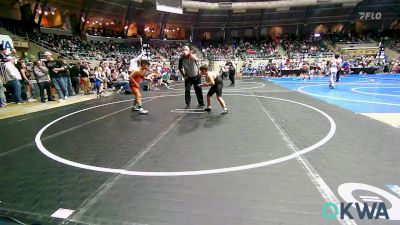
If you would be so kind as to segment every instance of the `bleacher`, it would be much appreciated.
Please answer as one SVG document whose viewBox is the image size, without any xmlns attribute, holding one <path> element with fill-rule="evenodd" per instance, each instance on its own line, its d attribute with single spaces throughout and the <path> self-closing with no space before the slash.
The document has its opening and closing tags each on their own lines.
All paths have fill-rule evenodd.
<svg viewBox="0 0 400 225">
<path fill-rule="evenodd" d="M 251 59 L 269 59 L 281 57 L 279 53 L 276 48 L 278 46 L 273 41 L 269 40 L 270 41 L 254 42 L 252 43 L 248 42 L 240 44 L 239 44 L 237 49 L 238 53 L 242 60 Z"/>
<path fill-rule="evenodd" d="M 300 59 L 313 58 L 329 58 L 333 57 L 333 53 L 324 42 L 322 39 L 306 38 L 302 40 L 294 40 L 288 39 L 284 40 L 281 44 L 282 46 L 285 50 L 288 56 L 292 59 L 297 59 L 302 58 Z"/>
<path fill-rule="evenodd" d="M 111 61 L 124 56 L 135 57 L 140 54 L 140 43 L 130 46 L 125 43 L 116 43 L 112 40 L 107 39 L 106 38 L 107 42 L 99 41 L 88 41 L 81 38 L 77 36 L 68 36 L 35 32 L 34 34 L 30 34 L 29 37 L 33 40 L 45 46 L 54 51 L 58 52 L 62 55 L 66 56 L 70 59 L 78 60 L 82 59 L 89 60 L 102 60 Z"/>
</svg>

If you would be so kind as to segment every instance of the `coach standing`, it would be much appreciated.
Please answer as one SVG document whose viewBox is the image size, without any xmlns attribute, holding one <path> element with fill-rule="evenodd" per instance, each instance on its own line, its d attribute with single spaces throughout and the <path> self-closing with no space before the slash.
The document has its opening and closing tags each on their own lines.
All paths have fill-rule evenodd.
<svg viewBox="0 0 400 225">
<path fill-rule="evenodd" d="M 191 86 L 194 85 L 195 92 L 198 100 L 199 107 L 204 107 L 202 88 L 197 85 L 201 83 L 201 76 L 199 72 L 199 68 L 197 62 L 197 57 L 190 52 L 190 48 L 188 46 L 184 46 L 183 49 L 183 53 L 179 59 L 179 70 L 184 78 L 185 82 L 185 95 L 186 109 L 190 109 L 191 97 L 190 93 L 191 89 Z"/>
</svg>

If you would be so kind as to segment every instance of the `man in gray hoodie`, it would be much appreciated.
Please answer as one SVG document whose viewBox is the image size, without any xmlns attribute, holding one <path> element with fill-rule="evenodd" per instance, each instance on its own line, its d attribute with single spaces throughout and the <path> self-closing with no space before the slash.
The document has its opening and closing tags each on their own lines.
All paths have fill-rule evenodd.
<svg viewBox="0 0 400 225">
<path fill-rule="evenodd" d="M 48 101 L 54 101 L 52 97 L 51 90 L 49 73 L 47 68 L 43 63 L 43 62 L 39 60 L 35 60 L 37 61 L 34 61 L 34 65 L 33 69 L 36 80 L 40 90 L 40 94 L 41 100 L 42 103 L 46 103 L 46 99 L 44 93 L 45 89 L 46 90 Z"/>
<path fill-rule="evenodd" d="M 190 52 L 190 48 L 188 46 L 184 46 L 183 49 L 183 53 L 179 59 L 179 70 L 181 73 L 185 81 L 185 95 L 186 109 L 190 109 L 191 97 L 190 93 L 192 84 L 194 87 L 198 102 L 199 106 L 200 107 L 204 107 L 204 103 L 202 89 L 200 86 L 198 86 L 201 82 L 201 76 L 199 72 L 199 68 L 197 62 L 198 61 L 197 57 Z"/>
</svg>

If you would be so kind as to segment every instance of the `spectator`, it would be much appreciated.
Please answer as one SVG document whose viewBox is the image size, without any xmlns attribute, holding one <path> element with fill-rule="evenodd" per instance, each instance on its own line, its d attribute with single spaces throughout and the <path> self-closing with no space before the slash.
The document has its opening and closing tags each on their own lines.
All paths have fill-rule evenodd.
<svg viewBox="0 0 400 225">
<path fill-rule="evenodd" d="M 65 59 L 63 59 L 65 58 L 61 56 L 58 58 L 61 64 L 64 69 L 64 70 L 60 72 L 61 74 L 61 76 L 66 86 L 67 90 L 66 89 L 67 94 L 65 95 L 69 96 L 73 96 L 72 83 L 70 77 L 70 73 L 69 68 Z"/>
<path fill-rule="evenodd" d="M 46 67 L 48 68 L 51 80 L 51 81 L 54 85 L 57 91 L 59 97 L 59 101 L 62 102 L 68 99 L 68 94 L 67 87 L 62 77 L 62 73 L 65 69 L 60 61 L 54 60 L 51 53 L 49 52 L 45 52 L 44 55 L 45 56 L 47 61 L 45 63 Z"/>
<path fill-rule="evenodd" d="M 8 104 L 6 104 L 7 100 L 5 94 L 4 94 L 6 90 L 3 83 L 4 82 L 2 77 L 0 77 L 0 107 L 4 107 Z"/>
<path fill-rule="evenodd" d="M 44 93 L 45 89 L 46 91 L 48 101 L 54 101 L 54 99 L 52 97 L 51 90 L 49 73 L 47 68 L 43 65 L 42 61 L 38 60 L 37 60 L 35 61 L 34 62 L 34 68 L 33 66 L 34 75 L 35 77 L 40 90 L 40 95 L 41 101 L 42 103 L 46 103 L 46 99 Z"/>
<path fill-rule="evenodd" d="M 91 86 L 90 85 L 90 70 L 89 66 L 87 62 L 82 61 L 81 65 L 80 66 L 80 74 L 83 84 L 83 90 L 85 95 L 89 95 L 90 93 Z"/>
<path fill-rule="evenodd" d="M 5 63 L 7 60 L 7 53 L 6 55 L 7 50 L 5 47 L 4 49 L 2 44 L 0 44 L 0 62 L 1 62 Z"/>
<path fill-rule="evenodd" d="M 79 65 L 75 64 L 73 64 L 69 67 L 71 83 L 73 88 L 75 92 L 75 94 L 79 94 L 80 90 L 80 82 L 79 78 L 80 74 L 80 70 Z"/>
<path fill-rule="evenodd" d="M 116 90 L 121 90 L 119 89 L 123 88 L 125 92 L 130 92 L 129 80 L 129 76 L 126 70 L 125 68 L 123 71 L 122 69 L 117 78 L 116 84 L 115 82 L 114 86 Z"/>
<path fill-rule="evenodd" d="M 10 54 L 9 55 L 13 57 L 14 57 L 16 65 L 19 61 L 19 57 L 17 53 L 17 50 L 14 48 L 12 48 Z"/>
<path fill-rule="evenodd" d="M 22 80 L 22 77 L 19 71 L 15 66 L 15 61 L 14 57 L 10 56 L 9 56 L 5 59 L 8 61 L 4 64 L 5 68 L 5 73 L 6 77 L 7 85 L 10 89 L 11 95 L 11 101 L 16 103 L 19 104 L 24 103 L 24 102 L 21 97 L 21 85 L 20 81 Z"/>
<path fill-rule="evenodd" d="M 21 63 L 19 63 L 21 68 L 20 71 L 22 78 L 22 80 L 20 80 L 21 86 L 21 96 L 24 101 L 32 101 L 33 95 L 33 91 L 32 93 L 33 87 L 32 89 L 32 84 L 29 78 L 29 75 L 26 64 L 23 62 Z M 31 95 L 29 96 L 28 97 L 28 92 Z M 17 60 L 15 57 L 13 58 L 16 60 Z"/>
</svg>

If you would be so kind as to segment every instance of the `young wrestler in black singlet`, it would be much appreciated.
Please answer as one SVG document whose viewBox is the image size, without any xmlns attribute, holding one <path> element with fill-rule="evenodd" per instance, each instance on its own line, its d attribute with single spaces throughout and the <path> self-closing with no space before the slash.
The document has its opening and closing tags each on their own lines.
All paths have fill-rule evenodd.
<svg viewBox="0 0 400 225">
<path fill-rule="evenodd" d="M 217 75 L 208 71 L 208 66 L 204 65 L 203 64 L 200 68 L 200 72 L 202 76 L 205 76 L 206 80 L 206 82 L 198 85 L 200 86 L 211 86 L 211 87 L 207 95 L 207 106 L 204 111 L 210 112 L 211 110 L 211 96 L 216 93 L 218 101 L 223 109 L 224 110 L 220 113 L 222 114 L 226 114 L 228 113 L 228 109 L 226 107 L 224 100 L 222 99 L 222 95 L 223 83 L 222 78 Z"/>
</svg>

